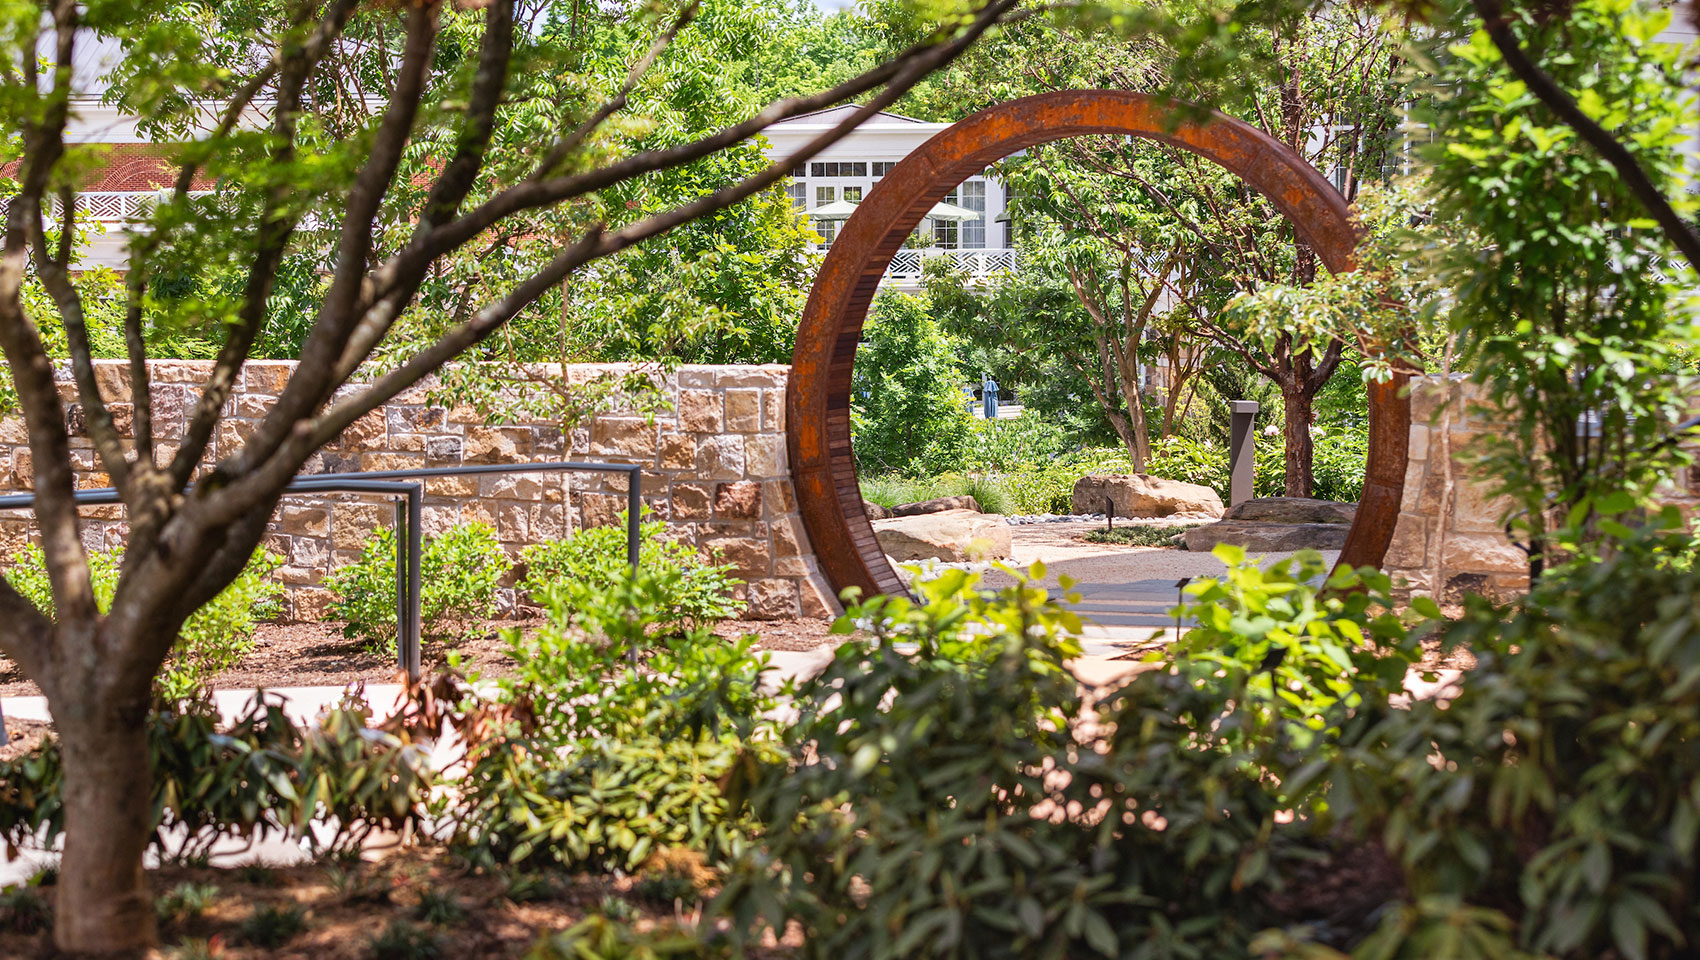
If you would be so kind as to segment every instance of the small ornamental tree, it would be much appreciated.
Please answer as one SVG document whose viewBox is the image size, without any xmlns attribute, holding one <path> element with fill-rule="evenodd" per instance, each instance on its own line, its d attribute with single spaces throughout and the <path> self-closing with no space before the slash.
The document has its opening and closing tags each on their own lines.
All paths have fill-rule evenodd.
<svg viewBox="0 0 1700 960">
<path fill-rule="evenodd" d="M 676 138 L 632 107 L 654 94 L 652 72 L 714 74 L 713 61 L 667 59 L 680 33 L 726 5 L 692 0 L 673 3 L 529 4 L 300 0 L 160 8 L 127 0 L 55 0 L 0 4 L 0 148 L 15 172 L 0 251 L 0 341 L 33 457 L 35 508 L 56 615 L 51 619 L 9 586 L 0 585 L 0 647 L 46 694 L 64 758 L 65 837 L 54 936 L 61 951 L 81 955 L 137 954 L 154 940 L 154 915 L 141 868 L 151 823 L 145 725 L 153 680 L 186 618 L 230 584 L 254 553 L 283 489 L 315 452 L 353 422 L 480 344 L 590 264 L 760 194 L 998 24 L 1020 16 L 1016 0 L 927 5 L 944 24 L 902 53 L 822 92 L 773 102 L 705 135 Z M 77 183 L 100 159 L 96 149 L 67 141 L 85 52 L 100 38 L 120 51 L 105 99 L 140 119 L 173 168 L 167 190 L 131 238 L 121 294 L 96 303 L 76 277 Z M 130 536 L 108 612 L 97 605 L 81 534 L 67 420 L 48 345 L 60 334 L 95 455 L 128 509 Z M 631 213 L 625 187 L 714 157 L 780 120 L 854 99 L 863 106 L 795 154 L 676 205 Z M 300 365 L 251 437 L 202 468 L 228 399 L 262 332 L 279 319 L 299 324 Z M 182 328 L 202 329 L 217 347 L 213 369 L 180 425 L 151 402 L 147 358 Z M 93 367 L 95 320 L 121 335 L 131 380 L 133 436 L 123 435 Z M 583 48 L 590 17 L 618 16 L 645 27 L 614 75 L 589 70 Z"/>
</svg>

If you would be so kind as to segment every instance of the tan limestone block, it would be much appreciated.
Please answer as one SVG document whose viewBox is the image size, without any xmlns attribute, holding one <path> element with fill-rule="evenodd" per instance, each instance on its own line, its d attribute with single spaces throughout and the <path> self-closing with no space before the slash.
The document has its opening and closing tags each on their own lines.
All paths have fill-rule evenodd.
<svg viewBox="0 0 1700 960">
<path fill-rule="evenodd" d="M 791 483 L 787 478 L 786 480 L 770 480 L 764 482 L 764 501 L 770 517 L 793 513 L 798 509 Z"/>
<path fill-rule="evenodd" d="M 697 479 L 726 480 L 742 479 L 745 475 L 744 437 L 737 435 L 719 435 L 702 438 L 698 445 L 695 473 Z"/>
<path fill-rule="evenodd" d="M 693 483 L 675 483 L 671 489 L 671 503 L 670 520 L 707 520 L 711 515 L 713 498 L 708 485 Z"/>
<path fill-rule="evenodd" d="M 246 393 L 273 396 L 281 395 L 294 371 L 296 364 L 291 361 L 271 361 L 260 360 L 247 362 L 243 368 L 243 389 Z"/>
<path fill-rule="evenodd" d="M 757 520 L 762 516 L 762 484 L 749 481 L 716 484 L 715 494 L 714 513 L 717 519 L 742 519 Z"/>
<path fill-rule="evenodd" d="M 342 503 L 333 507 L 331 519 L 331 542 L 338 550 L 358 550 L 373 531 L 381 526 L 387 526 L 393 516 L 392 512 L 377 504 L 359 503 Z"/>
<path fill-rule="evenodd" d="M 1452 533 L 1447 537 L 1442 558 L 1442 566 L 1449 578 L 1460 573 L 1512 573 L 1527 572 L 1528 558 L 1520 549 L 1513 545 L 1502 535 L 1475 533 Z"/>
<path fill-rule="evenodd" d="M 746 616 L 751 619 L 785 619 L 798 617 L 799 611 L 799 598 L 797 581 L 790 579 L 771 578 L 752 581 L 748 586 L 746 595 L 748 604 Z"/>
<path fill-rule="evenodd" d="M 759 434 L 745 438 L 745 468 L 747 475 L 753 478 L 762 478 L 783 476 L 787 473 L 785 442 L 783 435 L 775 434 Z"/>
<path fill-rule="evenodd" d="M 638 418 L 614 417 L 599 417 L 591 424 L 591 454 L 601 456 L 616 456 L 648 461 L 652 461 L 656 456 L 658 444 L 658 426 Z"/>
<path fill-rule="evenodd" d="M 353 451 L 375 451 L 383 448 L 388 438 L 382 409 L 371 412 L 353 421 L 340 435 L 335 444 Z"/>
<path fill-rule="evenodd" d="M 721 392 L 710 390 L 681 390 L 678 405 L 678 420 L 683 430 L 695 433 L 719 434 L 724 428 L 725 419 L 723 398 Z"/>
<path fill-rule="evenodd" d="M 771 432 L 783 432 L 785 428 L 785 391 L 781 389 L 767 389 L 762 391 L 762 429 Z"/>
<path fill-rule="evenodd" d="M 474 475 L 464 477 L 445 477 L 427 478 L 425 482 L 427 495 L 434 496 L 464 498 L 477 496 L 479 491 L 479 478 Z"/>
<path fill-rule="evenodd" d="M 369 452 L 361 455 L 361 470 L 366 472 L 417 469 L 425 466 L 425 459 L 422 453 Z"/>
<path fill-rule="evenodd" d="M 732 432 L 752 433 L 761 428 L 761 391 L 754 389 L 730 389 L 725 392 L 725 429 Z"/>
<path fill-rule="evenodd" d="M 662 468 L 672 470 L 689 470 L 694 466 L 696 454 L 696 442 L 694 437 L 688 434 L 669 434 L 661 437 L 660 455 Z"/>
<path fill-rule="evenodd" d="M 1394 532 L 1383 561 L 1384 568 L 1422 567 L 1427 563 L 1428 517 L 1409 513 L 1401 513 L 1397 518 Z"/>
<path fill-rule="evenodd" d="M 307 505 L 286 503 L 278 510 L 275 522 L 277 529 L 292 536 L 325 538 L 331 535 L 330 507 L 324 504 L 313 504 Z"/>
<path fill-rule="evenodd" d="M 744 537 L 717 537 L 707 541 L 702 545 L 714 562 L 734 565 L 734 575 L 747 581 L 767 577 L 771 569 L 771 552 L 767 540 Z"/>
</svg>

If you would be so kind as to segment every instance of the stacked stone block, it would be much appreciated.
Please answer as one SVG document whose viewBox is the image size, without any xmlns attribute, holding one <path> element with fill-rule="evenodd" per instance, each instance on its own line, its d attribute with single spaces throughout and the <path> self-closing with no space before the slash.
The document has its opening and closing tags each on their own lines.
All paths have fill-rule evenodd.
<svg viewBox="0 0 1700 960">
<path fill-rule="evenodd" d="M 1507 498 L 1489 496 L 1494 483 L 1471 454 L 1477 437 L 1504 430 L 1503 418 L 1484 408 L 1479 388 L 1457 376 L 1447 381 L 1433 376 L 1414 380 L 1411 390 L 1412 423 L 1401 511 L 1383 567 L 1410 594 L 1434 596 L 1449 602 L 1471 592 L 1501 599 L 1524 593 L 1528 587 L 1528 556 L 1505 534 L 1504 521 L 1515 508 Z M 1693 469 L 1683 485 L 1674 484 L 1661 491 L 1661 500 L 1693 510 L 1700 490 L 1700 469 Z M 1445 504 L 1450 462 L 1450 510 Z"/>
<path fill-rule="evenodd" d="M 567 431 L 546 420 L 487 425 L 478 411 L 432 404 L 430 382 L 411 390 L 352 424 L 340 438 L 310 459 L 302 473 L 371 471 L 454 465 L 583 460 L 641 465 L 643 502 L 668 525 L 668 534 L 734 566 L 752 619 L 827 615 L 834 607 L 803 532 L 788 472 L 784 430 L 785 365 L 689 366 L 656 377 L 670 409 L 648 417 L 624 409 L 600 415 Z M 490 524 L 511 556 L 539 540 L 563 537 L 585 527 L 618 524 L 626 503 L 625 476 L 599 473 L 537 473 L 428 479 L 422 520 L 427 537 L 465 520 Z M 266 544 L 286 561 L 277 576 L 289 587 L 288 617 L 305 620 L 321 618 L 331 594 L 321 585 L 328 570 L 354 559 L 372 531 L 393 521 L 393 507 L 377 498 L 340 494 L 289 495 L 279 504 Z M 283 389 L 296 364 L 290 361 L 260 361 L 248 363 L 203 463 L 209 465 L 237 448 L 256 428 Z M 155 361 L 150 366 L 157 437 L 178 438 L 212 367 L 210 361 Z M 67 370 L 60 370 L 60 390 L 66 402 L 80 486 L 91 488 L 110 484 L 98 467 Z M 0 475 L 11 493 L 31 488 L 30 457 L 20 419 L 0 419 Z M 122 433 L 129 437 L 133 415 L 126 364 L 101 360 L 96 375 Z M 84 507 L 85 541 L 92 550 L 123 546 L 127 529 L 122 507 Z M 0 548 L 10 554 L 33 534 L 26 513 L 0 517 Z M 616 365 L 578 365 L 540 371 L 578 383 L 630 369 Z M 176 453 L 175 442 L 160 443 L 161 462 Z M 508 587 L 502 597 L 509 610 L 516 602 Z"/>
</svg>

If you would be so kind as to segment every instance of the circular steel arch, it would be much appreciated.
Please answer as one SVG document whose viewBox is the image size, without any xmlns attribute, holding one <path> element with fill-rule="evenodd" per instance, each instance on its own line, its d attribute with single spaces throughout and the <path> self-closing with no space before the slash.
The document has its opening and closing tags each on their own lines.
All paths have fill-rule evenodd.
<svg viewBox="0 0 1700 960">
<path fill-rule="evenodd" d="M 1142 94 L 1120 91 L 1068 91 L 1010 101 L 969 116 L 923 143 L 877 184 L 837 234 L 809 296 L 798 333 L 787 394 L 787 438 L 790 469 L 802 519 L 821 567 L 837 592 L 855 586 L 866 595 L 905 591 L 879 546 L 864 509 L 851 448 L 850 397 L 854 357 L 869 306 L 891 260 L 926 212 L 963 181 L 1017 150 L 1054 140 L 1087 135 L 1126 135 L 1175 145 L 1221 165 L 1267 197 L 1292 223 L 1330 272 L 1352 271 L 1357 239 L 1344 198 L 1320 172 L 1287 146 L 1254 127 L 1217 113 L 1195 121 L 1196 112 Z M 1369 387 L 1370 438 L 1365 487 L 1339 563 L 1379 566 L 1391 540 L 1403 491 L 1410 417 L 1404 374 Z"/>
</svg>

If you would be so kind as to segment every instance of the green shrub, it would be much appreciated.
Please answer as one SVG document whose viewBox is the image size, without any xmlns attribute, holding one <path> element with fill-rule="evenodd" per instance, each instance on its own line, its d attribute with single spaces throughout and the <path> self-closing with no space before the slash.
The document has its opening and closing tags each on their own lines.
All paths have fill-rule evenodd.
<svg viewBox="0 0 1700 960">
<path fill-rule="evenodd" d="M 1361 498 L 1368 453 L 1368 436 L 1366 428 L 1343 426 L 1333 428 L 1313 430 L 1313 494 L 1316 498 L 1344 502 L 1356 502 Z"/>
<path fill-rule="evenodd" d="M 1245 957 L 1252 937 L 1289 920 L 1273 899 L 1293 867 L 1326 856 L 1327 845 L 1311 833 L 1327 806 L 1317 772 L 1345 727 L 1398 691 L 1418 647 L 1386 609 L 1385 577 L 1340 573 L 1325 596 L 1307 584 L 1324 570 L 1317 554 L 1262 570 L 1229 550 L 1227 578 L 1194 584 L 1192 613 L 1203 624 L 1186 634 L 1163 669 L 1143 673 L 1097 702 L 1089 722 L 1078 683 L 1063 664 L 1078 653 L 1078 621 L 1029 581 L 992 595 L 977 592 L 974 577 L 956 570 L 922 587 L 920 602 L 880 597 L 849 610 L 839 630 L 860 622 L 875 635 L 872 648 L 846 645 L 823 673 L 798 687 L 799 722 L 785 736 L 792 763 L 749 767 L 751 808 L 767 826 L 760 855 L 735 864 L 710 912 L 742 931 L 755 922 L 800 924 L 806 957 Z"/>
<path fill-rule="evenodd" d="M 456 844 L 471 861 L 488 866 L 538 861 L 606 869 L 632 870 L 661 846 L 683 846 L 719 862 L 739 852 L 755 825 L 732 808 L 718 785 L 734 768 L 772 751 L 762 744 L 776 700 L 761 688 L 769 658 L 753 653 L 754 636 L 727 642 L 701 626 L 671 630 L 684 574 L 676 569 L 644 569 L 603 586 L 564 580 L 545 594 L 548 619 L 533 638 L 507 633 L 514 671 L 499 681 L 493 702 L 471 704 L 459 728 L 476 731 L 453 815 Z"/>
<path fill-rule="evenodd" d="M 1199 525 L 1172 526 L 1134 525 L 1117 526 L 1112 529 L 1093 529 L 1082 536 L 1085 542 L 1139 546 L 1170 546 L 1181 533 Z"/>
<path fill-rule="evenodd" d="M 406 830 L 417 822 L 433 780 L 426 751 L 397 733 L 367 727 L 368 708 L 343 706 L 329 711 L 314 725 L 302 728 L 291 724 L 281 702 L 256 699 L 228 727 L 220 728 L 218 710 L 207 700 L 168 704 L 151 712 L 146 719 L 152 774 L 153 847 L 163 859 L 192 862 L 203 858 L 223 838 L 262 839 L 273 834 L 304 839 L 316 850 L 358 847 L 374 829 Z M 50 738 L 30 753 L 0 763 L 0 835 L 12 843 L 51 843 L 63 833 L 62 761 L 57 741 Z M 307 828 L 315 821 L 337 826 L 328 837 Z"/>
<path fill-rule="evenodd" d="M 217 674 L 237 664 L 252 647 L 257 623 L 278 615 L 283 588 L 269 576 L 282 564 L 282 558 L 261 548 L 229 586 L 185 620 L 170 656 L 155 683 L 160 698 L 173 701 L 192 699 L 205 690 Z M 36 546 L 28 546 L 12 557 L 4 578 L 46 615 L 53 616 L 54 604 L 43 552 Z M 108 610 L 117 587 L 122 558 L 122 551 L 102 551 L 89 554 L 89 568 L 97 605 L 103 613 Z"/>
<path fill-rule="evenodd" d="M 974 424 L 959 386 L 965 379 L 958 360 L 959 346 L 939 328 L 926 298 L 888 291 L 877 296 L 872 306 L 853 373 L 851 423 L 855 456 L 860 467 L 869 473 L 898 472 L 938 473 L 961 463 Z"/>
<path fill-rule="evenodd" d="M 1693 549 L 1689 536 L 1655 532 L 1629 537 L 1604 560 L 1584 560 L 1548 574 L 1527 598 L 1502 607 L 1471 597 L 1462 618 L 1445 630 L 1445 641 L 1472 650 L 1478 661 L 1445 701 L 1420 701 L 1407 710 L 1389 710 L 1350 742 L 1351 749 L 1333 769 L 1336 816 L 1379 837 L 1402 866 L 1411 893 L 1505 912 L 1515 920 L 1519 949 L 1563 957 L 1674 957 L 1691 955 L 1700 938 L 1700 680 L 1700 573 L 1672 568 L 1667 556 Z"/>
<path fill-rule="evenodd" d="M 27 935 L 38 933 L 51 928 L 53 921 L 53 911 L 38 889 L 26 886 L 12 886 L 0 891 L 0 927 L 16 933 Z"/>
<path fill-rule="evenodd" d="M 219 888 L 215 885 L 183 882 L 155 899 L 155 910 L 160 922 L 167 924 L 187 924 L 196 921 L 218 896 Z"/>
<path fill-rule="evenodd" d="M 441 891 L 433 889 L 425 889 L 420 892 L 418 901 L 414 908 L 414 916 L 418 921 L 434 926 L 451 926 L 463 920 L 466 915 L 466 909 L 452 891 Z"/>
<path fill-rule="evenodd" d="M 442 936 L 433 930 L 416 926 L 404 920 L 397 919 L 392 921 L 371 942 L 371 957 L 375 960 L 437 960 L 444 955 L 444 942 Z"/>
<path fill-rule="evenodd" d="M 1020 417 L 990 420 L 974 419 L 964 464 L 972 471 L 990 473 L 1020 472 L 1035 464 L 1041 464 L 1065 453 L 1068 447 L 1061 427 L 1054 420 L 1035 411 L 1023 411 Z"/>
<path fill-rule="evenodd" d="M 302 933 L 306 928 L 305 914 L 298 905 L 263 905 L 255 908 L 241 924 L 238 931 L 238 939 L 245 943 L 270 950 L 275 949 Z"/>
<path fill-rule="evenodd" d="M 496 591 L 512 565 L 489 524 L 463 522 L 424 542 L 421 555 L 421 629 L 426 639 L 463 639 L 496 613 Z M 366 647 L 394 654 L 396 640 L 395 533 L 382 527 L 364 542 L 359 560 L 330 572 L 324 583 L 335 595 L 329 607 L 332 618 L 345 620 L 344 637 L 362 640 Z"/>
<path fill-rule="evenodd" d="M 573 583 L 592 592 L 608 589 L 615 581 L 630 577 L 625 523 L 618 526 L 586 528 L 568 538 L 541 542 L 523 549 L 521 556 L 526 571 L 518 586 L 538 604 L 547 604 L 552 593 L 560 584 Z M 691 624 L 735 617 L 745 606 L 731 595 L 741 581 L 728 576 L 733 566 L 705 564 L 695 547 L 665 537 L 667 524 L 654 520 L 640 526 L 640 566 L 646 570 L 678 575 L 673 605 L 679 622 Z"/>
<path fill-rule="evenodd" d="M 563 932 L 542 936 L 526 955 L 529 960 L 581 960 L 588 957 L 597 960 L 664 960 L 669 957 L 687 960 L 706 960 L 732 956 L 724 947 L 707 943 L 694 931 L 669 922 L 639 933 L 628 920 L 593 914 Z"/>
</svg>

